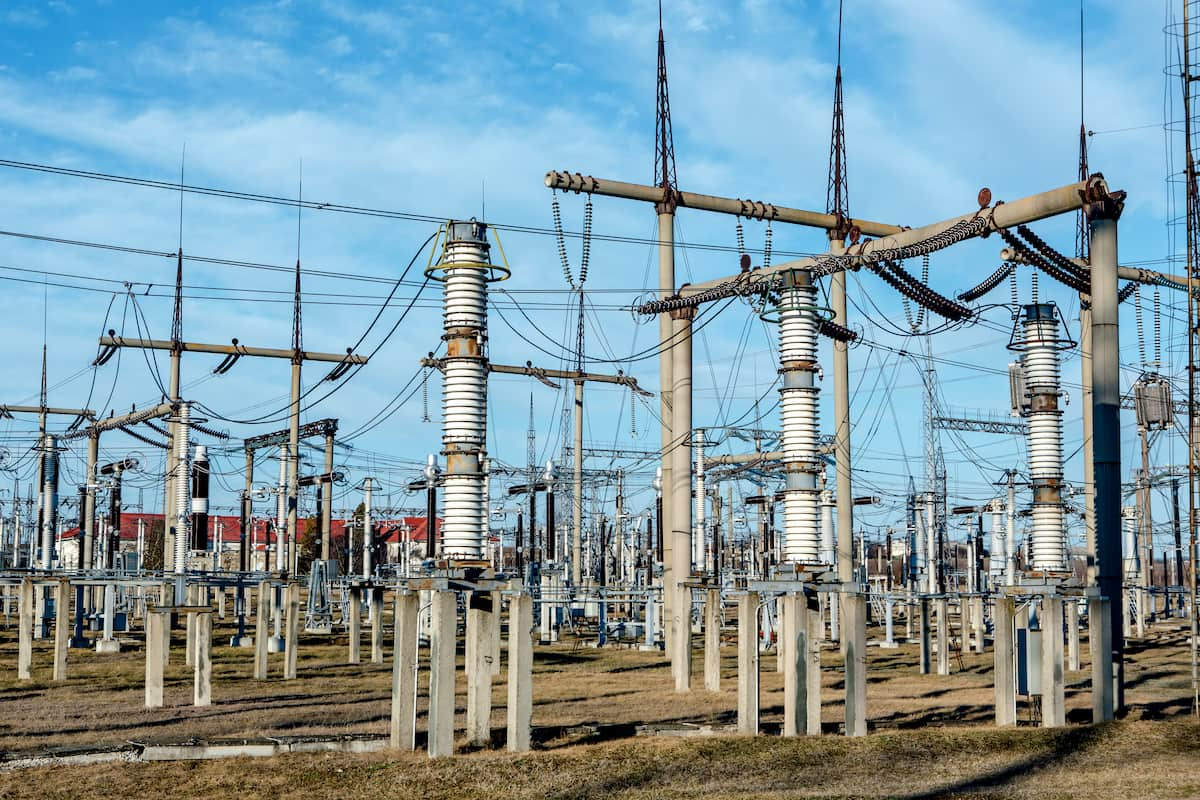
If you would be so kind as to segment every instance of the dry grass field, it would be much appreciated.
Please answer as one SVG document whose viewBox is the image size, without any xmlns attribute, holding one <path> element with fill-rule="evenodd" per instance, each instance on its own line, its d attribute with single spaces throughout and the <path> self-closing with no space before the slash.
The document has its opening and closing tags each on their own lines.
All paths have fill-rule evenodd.
<svg viewBox="0 0 1200 800">
<path fill-rule="evenodd" d="M 868 716 L 873 735 L 859 741 L 832 736 L 807 739 L 645 736 L 645 726 L 665 732 L 704 726 L 721 735 L 736 717 L 735 649 L 723 651 L 723 691 L 676 694 L 662 653 L 564 644 L 536 648 L 534 672 L 534 753 L 517 756 L 487 749 L 431 764 L 421 753 L 291 755 L 268 759 L 41 767 L 0 772 L 0 797 L 66 797 L 158 791 L 173 797 L 587 797 L 992 796 L 1043 797 L 1184 797 L 1200 794 L 1199 725 L 1192 723 L 1186 632 L 1168 623 L 1130 646 L 1128 674 L 1128 715 L 1118 723 L 1044 731 L 1029 725 L 1004 731 L 992 728 L 992 655 L 964 655 L 950 676 L 919 675 L 915 646 L 869 651 Z M 49 642 L 36 642 L 34 681 L 15 681 L 15 630 L 0 630 L 0 750 L 12 756 L 144 742 L 167 742 L 245 737 L 387 733 L 391 664 L 348 666 L 346 636 L 302 637 L 298 680 L 282 681 L 282 655 L 271 655 L 271 680 L 251 679 L 251 651 L 214 646 L 213 706 L 191 707 L 191 670 L 183 666 L 182 631 L 178 633 L 167 674 L 166 709 L 142 709 L 144 652 L 135 634 L 118 656 L 71 650 L 68 681 L 51 683 Z M 824 651 L 824 728 L 831 735 L 841 729 L 841 663 L 835 646 Z M 762 665 L 762 730 L 777 733 L 782 720 L 782 681 L 772 654 L 764 654 Z M 1089 673 L 1067 673 L 1068 722 L 1090 722 Z M 506 691 L 503 673 L 495 680 L 493 730 L 502 748 Z M 460 674 L 458 710 L 465 710 L 465 685 Z M 213 640 L 227 642 L 231 630 L 220 626 Z M 363 657 L 370 657 L 364 630 Z"/>
</svg>

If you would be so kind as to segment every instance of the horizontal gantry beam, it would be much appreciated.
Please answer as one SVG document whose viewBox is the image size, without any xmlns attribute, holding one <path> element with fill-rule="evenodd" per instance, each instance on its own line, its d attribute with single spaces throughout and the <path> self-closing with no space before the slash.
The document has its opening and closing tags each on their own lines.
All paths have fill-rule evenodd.
<svg viewBox="0 0 1200 800">
<path fill-rule="evenodd" d="M 251 347 L 239 344 L 235 340 L 233 344 L 228 345 L 188 342 L 181 342 L 177 344 L 181 351 L 229 355 L 291 359 L 298 354 L 290 349 L 280 349 Z M 173 350 L 177 345 L 169 340 L 156 340 L 110 335 L 101 337 L 99 342 L 102 347 L 132 347 L 156 350 Z M 298 355 L 300 359 L 306 361 L 361 365 L 368 362 L 367 357 L 353 354 L 348 350 L 345 354 L 314 352 L 301 350 Z"/>
<path fill-rule="evenodd" d="M 844 227 L 857 227 L 863 234 L 871 236 L 885 236 L 904 230 L 899 226 L 858 219 L 842 220 L 836 215 L 785 207 L 759 201 L 727 198 L 678 190 L 673 197 L 677 206 L 756 219 L 770 220 L 829 230 L 837 230 Z M 548 188 L 658 203 L 664 200 L 664 190 L 659 187 L 601 179 L 574 173 L 551 171 L 546 174 L 545 184 Z"/>
</svg>

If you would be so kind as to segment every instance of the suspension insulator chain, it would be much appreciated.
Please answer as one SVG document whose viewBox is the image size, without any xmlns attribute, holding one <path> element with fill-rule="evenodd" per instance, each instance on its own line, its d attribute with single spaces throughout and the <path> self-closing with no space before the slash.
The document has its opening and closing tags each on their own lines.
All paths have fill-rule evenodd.
<svg viewBox="0 0 1200 800">
<path fill-rule="evenodd" d="M 1159 287 L 1155 284 L 1152 299 L 1153 305 L 1153 310 L 1154 364 L 1156 368 L 1160 368 L 1162 364 L 1161 359 L 1161 316 L 1160 293 Z"/>
<path fill-rule="evenodd" d="M 589 193 L 585 206 L 581 259 L 579 286 L 581 287 L 587 281 L 590 253 L 590 247 L 592 228 L 593 213 L 592 198 Z"/>
<path fill-rule="evenodd" d="M 1014 267 L 1009 273 L 1011 294 L 1012 314 L 1015 320 L 1019 315 L 1019 296 L 1017 271 Z"/>
<path fill-rule="evenodd" d="M 630 413 L 631 437 L 637 437 L 636 407 L 636 395 L 631 388 L 629 392 L 630 402 Z"/>
<path fill-rule="evenodd" d="M 736 229 L 737 251 L 740 259 L 741 256 L 745 254 L 745 242 L 743 224 L 740 216 L 737 218 Z"/>
<path fill-rule="evenodd" d="M 561 212 L 557 192 L 552 192 L 552 213 L 557 246 L 559 253 L 564 277 L 572 290 L 576 288 L 570 268 L 565 243 L 562 225 Z"/>
<path fill-rule="evenodd" d="M 1143 316 L 1141 302 L 1140 286 L 1135 283 L 1133 292 L 1134 300 L 1135 323 L 1140 363 L 1144 368 L 1147 363 L 1144 333 Z"/>
<path fill-rule="evenodd" d="M 1005 264 L 1000 267 L 990 276 L 975 287 L 959 294 L 956 299 L 963 302 L 971 302 L 978 299 L 993 290 L 1003 282 L 1005 278 L 1014 273 L 1013 265 Z M 1015 305 L 1015 276 L 1013 281 L 1014 289 L 1014 307 Z"/>
<path fill-rule="evenodd" d="M 772 250 L 772 227 L 771 222 L 768 218 L 767 222 L 765 234 L 763 262 L 763 268 L 766 269 L 771 266 Z"/>
<path fill-rule="evenodd" d="M 427 423 L 431 422 L 429 415 L 428 380 L 430 369 L 426 367 L 422 380 L 423 415 L 422 422 Z"/>
</svg>

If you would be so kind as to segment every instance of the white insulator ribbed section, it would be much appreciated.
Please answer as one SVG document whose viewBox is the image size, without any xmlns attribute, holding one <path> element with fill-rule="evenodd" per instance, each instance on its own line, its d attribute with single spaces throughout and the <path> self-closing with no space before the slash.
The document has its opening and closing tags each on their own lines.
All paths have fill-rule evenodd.
<svg viewBox="0 0 1200 800">
<path fill-rule="evenodd" d="M 795 461 L 816 462 L 818 442 L 817 424 L 819 412 L 819 389 L 812 387 L 808 388 L 781 389 L 781 393 L 782 449 L 786 461 Z"/>
<path fill-rule="evenodd" d="M 462 327 L 486 329 L 486 284 L 487 272 L 476 265 L 487 260 L 484 250 L 478 243 L 452 242 L 447 245 L 442 265 L 445 269 L 444 308 L 444 328 Z M 470 265 L 457 269 L 450 268 L 455 262 Z"/>
<path fill-rule="evenodd" d="M 693 492 L 694 508 L 694 539 L 698 538 L 700 543 L 698 549 L 699 553 L 704 554 L 706 515 L 706 483 L 704 463 L 705 453 L 705 435 L 703 429 L 696 429 L 693 434 L 694 468 L 694 476 L 695 484 Z"/>
<path fill-rule="evenodd" d="M 176 574 L 183 574 L 186 570 L 187 553 L 190 543 L 190 523 L 191 519 L 189 498 L 190 492 L 189 433 L 190 404 L 185 402 L 180 404 L 175 429 L 176 446 L 175 511 L 174 570 Z"/>
<path fill-rule="evenodd" d="M 1029 470 L 1034 492 L 1030 534 L 1030 557 L 1032 569 L 1042 571 L 1062 571 L 1068 567 L 1063 507 L 1058 496 L 1063 478 L 1063 440 L 1061 414 L 1057 407 L 1060 394 L 1060 379 L 1058 322 L 1052 305 L 1048 304 L 1026 306 L 1025 313 L 1022 365 L 1031 405 L 1028 417 L 1028 448 Z"/>
<path fill-rule="evenodd" d="M 836 543 L 834 523 L 834 514 L 835 502 L 833 492 L 824 489 L 820 495 L 820 562 L 831 565 L 836 565 Z"/>
<path fill-rule="evenodd" d="M 484 500 L 481 476 L 446 474 L 443 479 L 443 507 L 442 540 L 443 555 L 448 558 L 474 560 L 482 558 L 482 535 Z"/>
<path fill-rule="evenodd" d="M 788 490 L 785 496 L 784 507 L 785 536 L 783 545 L 784 551 L 784 560 L 805 564 L 814 564 L 821 563 L 819 527 L 820 523 L 819 494 L 818 490 Z"/>
<path fill-rule="evenodd" d="M 816 289 L 810 284 L 786 288 L 782 291 L 779 308 L 780 359 L 783 384 L 780 395 L 782 437 L 781 444 L 788 471 L 788 482 L 784 502 L 785 508 L 783 554 L 786 561 L 808 564 L 830 563 L 822 558 L 820 492 L 815 486 L 818 467 L 819 391 L 815 384 L 818 320 L 815 307 Z"/>
<path fill-rule="evenodd" d="M 483 559 L 487 509 L 482 467 L 486 440 L 487 368 L 485 359 L 488 249 L 485 225 L 473 221 L 449 223 L 447 241 L 439 268 L 444 276 L 444 326 L 447 354 L 443 361 L 443 440 L 446 468 L 443 485 L 442 556 L 453 559 L 474 560 Z"/>
<path fill-rule="evenodd" d="M 780 357 L 781 362 L 800 361 L 815 363 L 817 351 L 817 333 L 818 321 L 814 307 L 816 292 L 814 286 L 803 286 L 784 290 L 781 296 L 781 310 L 779 315 Z"/>
<path fill-rule="evenodd" d="M 486 422 L 486 393 L 487 367 L 481 360 L 447 358 L 444 362 L 444 374 L 442 395 L 443 405 L 443 442 L 482 446 L 485 440 Z"/>
</svg>

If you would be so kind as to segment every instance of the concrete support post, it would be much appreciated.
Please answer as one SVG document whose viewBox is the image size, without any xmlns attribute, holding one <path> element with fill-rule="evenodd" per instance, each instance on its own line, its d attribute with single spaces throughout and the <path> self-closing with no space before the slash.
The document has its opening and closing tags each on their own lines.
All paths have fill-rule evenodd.
<svg viewBox="0 0 1200 800">
<path fill-rule="evenodd" d="M 670 348 L 672 356 L 672 429 L 674 436 L 671 452 L 671 537 L 672 583 L 667 585 L 676 593 L 672 617 L 675 629 L 672 641 L 671 659 L 677 692 L 688 692 L 691 687 L 692 630 L 691 621 L 691 590 L 683 585 L 692 575 L 692 465 L 690 440 L 692 432 L 692 322 L 695 312 L 694 307 L 671 311 L 674 337 Z"/>
<path fill-rule="evenodd" d="M 1091 662 L 1093 723 L 1113 719 L 1115 707 L 1113 661 L 1111 657 L 1112 645 L 1111 610 L 1111 601 L 1106 598 L 1089 598 L 1089 645 Z"/>
<path fill-rule="evenodd" d="M 502 648 L 501 637 L 501 622 L 502 596 L 499 591 L 492 591 L 491 595 L 493 612 L 490 619 L 492 628 L 489 641 L 491 656 L 490 665 L 492 678 L 498 677 L 501 673 L 501 652 Z"/>
<path fill-rule="evenodd" d="M 383 589 L 375 588 L 370 591 L 371 645 L 371 663 L 380 664 L 384 663 L 383 635 L 384 631 L 383 608 Z"/>
<path fill-rule="evenodd" d="M 978 654 L 984 653 L 986 649 L 986 634 L 984 600 L 983 596 L 974 596 L 969 600 L 972 610 L 972 625 L 974 632 L 974 652 Z"/>
<path fill-rule="evenodd" d="M 919 670 L 922 675 L 930 674 L 932 670 L 931 645 L 930 602 L 928 598 L 921 597 L 919 601 L 919 627 L 920 649 Z"/>
<path fill-rule="evenodd" d="M 490 744 L 491 738 L 492 648 L 490 640 L 493 627 L 491 619 L 493 613 L 490 594 L 471 594 L 466 615 L 466 654 L 467 698 L 466 719 L 468 744 L 485 747 Z"/>
<path fill-rule="evenodd" d="M 1079 604 L 1074 601 L 1068 601 L 1064 608 L 1066 614 L 1067 630 L 1067 670 L 1072 671 L 1080 671 L 1080 665 Z"/>
<path fill-rule="evenodd" d="M 393 666 L 390 732 L 391 748 L 415 751 L 416 714 L 419 598 L 415 593 L 396 594 L 395 605 L 394 662 Z"/>
<path fill-rule="evenodd" d="M 813 735 L 819 734 L 821 729 L 819 632 L 822 625 L 820 613 L 809 611 L 804 594 L 781 598 L 788 609 L 784 619 L 782 637 L 788 639 L 786 663 L 784 674 L 784 736 Z"/>
<path fill-rule="evenodd" d="M 194 667 L 194 655 L 196 639 L 196 632 L 195 628 L 196 614 L 189 611 L 186 615 L 185 662 L 186 667 Z M 198 604 L 199 586 L 189 585 L 185 589 L 183 603 L 190 606 Z"/>
<path fill-rule="evenodd" d="M 285 596 L 287 605 L 286 612 L 285 666 L 284 673 L 284 680 L 294 680 L 297 676 L 299 640 L 300 600 L 300 588 L 298 584 L 291 584 L 286 587 Z"/>
<path fill-rule="evenodd" d="M 1015 613 L 1014 601 L 1008 597 L 1002 596 L 997 598 L 994 610 L 994 631 L 993 636 L 994 666 L 995 716 L 997 726 L 1011 726 L 1016 724 L 1016 692 L 1014 662 L 1014 638 L 1013 625 Z"/>
<path fill-rule="evenodd" d="M 867 658 L 866 641 L 866 617 L 867 607 L 865 594 L 842 594 L 845 619 L 843 641 L 846 649 L 845 660 L 845 734 L 850 737 L 865 736 L 867 732 L 866 707 L 866 662 Z"/>
<path fill-rule="evenodd" d="M 738 681 L 737 730 L 738 734 L 757 735 L 759 727 L 759 594 L 750 592 L 738 598 Z"/>
<path fill-rule="evenodd" d="M 894 601 L 890 596 L 885 599 L 885 613 L 884 617 L 885 629 L 885 638 L 880 646 L 885 649 L 892 649 L 897 647 L 894 637 Z"/>
<path fill-rule="evenodd" d="M 146 617 L 146 656 L 145 679 L 145 708 L 159 708 L 163 706 L 164 640 L 163 630 L 167 623 L 167 614 L 155 611 L 148 611 Z"/>
<path fill-rule="evenodd" d="M 428 756 L 433 758 L 452 755 L 454 740 L 454 706 L 457 605 L 456 592 L 447 590 L 432 591 L 431 604 L 430 676 L 428 723 Z"/>
<path fill-rule="evenodd" d="M 32 579 L 26 578 L 21 581 L 18 602 L 18 680 L 31 680 L 33 631 L 36 613 L 35 604 L 35 589 Z"/>
<path fill-rule="evenodd" d="M 71 623 L 69 615 L 71 588 L 68 580 L 60 579 L 56 588 L 54 650 L 53 673 L 52 678 L 55 682 L 67 679 L 67 661 L 68 647 L 71 635 Z"/>
<path fill-rule="evenodd" d="M 532 720 L 532 667 L 533 655 L 532 634 L 533 622 L 532 597 L 523 593 L 511 597 L 509 603 L 508 694 L 507 705 L 507 751 L 512 752 L 525 752 L 530 749 Z"/>
<path fill-rule="evenodd" d="M 361 596 L 359 588 L 351 587 L 349 591 L 349 617 L 348 621 L 349 635 L 348 664 L 360 664 L 361 628 Z"/>
<path fill-rule="evenodd" d="M 705 645 L 704 676 L 706 690 L 713 692 L 720 692 L 721 672 L 720 632 L 721 624 L 721 589 L 707 589 L 705 599 L 705 610 L 704 625 Z"/>
<path fill-rule="evenodd" d="M 255 653 L 254 658 L 254 680 L 266 680 L 268 672 L 268 638 L 269 608 L 271 592 L 271 584 L 267 581 L 262 581 L 259 585 L 257 595 L 256 624 L 254 642 Z"/>
<path fill-rule="evenodd" d="M 110 582 L 104 586 L 103 597 L 103 631 L 102 638 L 96 641 L 96 649 L 98 653 L 120 653 L 120 641 L 114 638 L 114 619 L 116 608 L 116 586 Z"/>
<path fill-rule="evenodd" d="M 776 673 L 783 674 L 787 669 L 791 658 L 787 652 L 792 643 L 789 637 L 783 633 L 787 625 L 787 616 L 791 611 L 791 606 L 786 596 L 780 596 L 774 600 L 775 614 L 775 628 L 773 632 L 775 636 L 776 664 Z"/>
<path fill-rule="evenodd" d="M 948 600 L 940 597 L 936 602 L 936 641 L 937 663 L 937 673 L 944 676 L 950 674 L 949 641 L 949 615 Z"/>
<path fill-rule="evenodd" d="M 1101 596 L 1108 601 L 1109 620 L 1108 643 L 1110 648 L 1098 661 L 1110 661 L 1115 694 L 1112 700 L 1115 708 L 1123 707 L 1124 602 L 1121 515 L 1121 481 L 1120 378 L 1117 269 L 1118 259 L 1117 221 L 1122 211 L 1124 198 L 1122 193 L 1108 195 L 1103 186 L 1090 181 L 1085 193 L 1085 210 L 1089 221 L 1092 354 L 1092 437 L 1094 457 L 1094 491 L 1097 582 Z"/>
<path fill-rule="evenodd" d="M 1063 601 L 1061 597 L 1046 596 L 1042 602 L 1042 703 L 1042 727 L 1059 727 L 1065 725 L 1065 705 L 1063 651 Z"/>
<path fill-rule="evenodd" d="M 662 509 L 658 533 L 662 542 L 664 625 L 665 644 L 668 654 L 673 653 L 674 626 L 675 582 L 679 579 L 674 575 L 673 556 L 674 543 L 671 532 L 675 530 L 675 523 L 672 517 L 675 506 L 673 499 L 675 487 L 672 473 L 673 463 L 672 451 L 676 437 L 673 421 L 673 371 L 674 323 L 668 312 L 658 316 L 660 345 L 659 366 L 659 387 L 661 431 Z M 668 196 L 657 207 L 658 263 L 658 281 L 659 299 L 666 299 L 675 293 L 674 242 L 674 201 Z M 575 536 L 579 537 L 580 525 L 576 519 Z"/>
<path fill-rule="evenodd" d="M 193 702 L 194 706 L 210 706 L 212 701 L 212 667 L 211 658 L 212 624 L 212 612 L 196 613 L 196 639 Z"/>
</svg>

